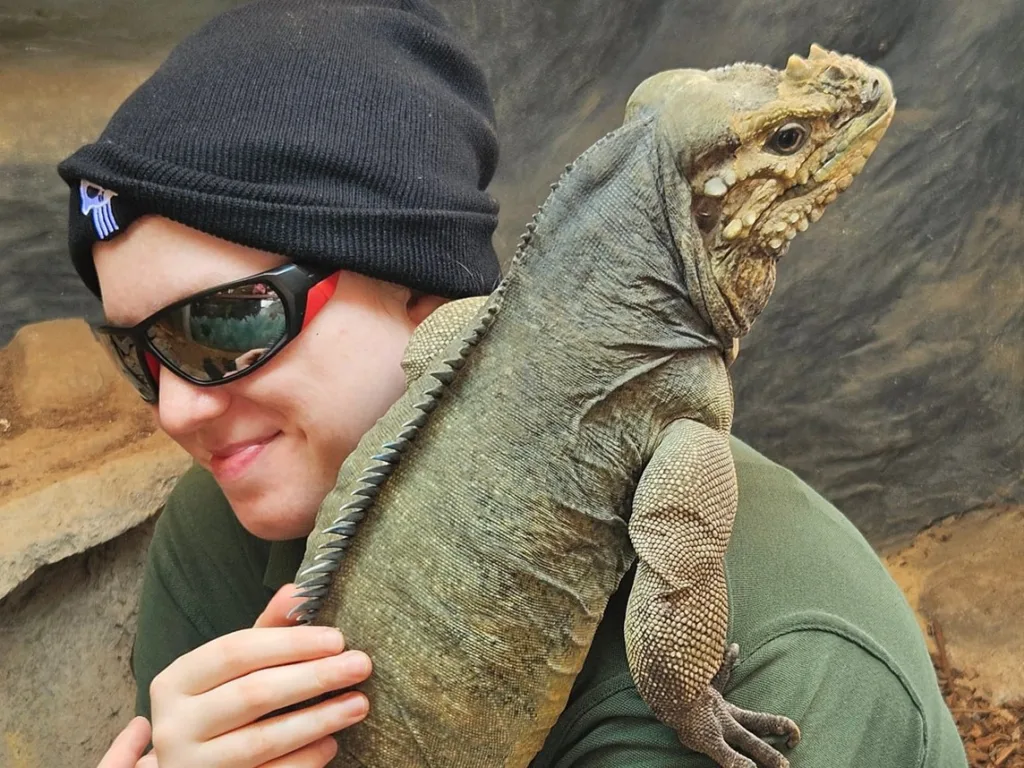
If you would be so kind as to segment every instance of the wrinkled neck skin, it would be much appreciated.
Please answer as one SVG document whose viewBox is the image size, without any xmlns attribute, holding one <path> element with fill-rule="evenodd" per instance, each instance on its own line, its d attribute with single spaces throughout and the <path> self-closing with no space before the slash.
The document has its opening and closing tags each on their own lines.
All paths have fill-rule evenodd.
<svg viewBox="0 0 1024 768">
<path fill-rule="evenodd" d="M 635 120 L 611 133 L 584 153 L 544 205 L 529 246 L 517 258 L 509 272 L 507 301 L 515 302 L 522 317 L 541 323 L 546 346 L 563 344 L 574 358 L 586 359 L 610 372 L 663 359 L 685 350 L 725 348 L 722 335 L 710 323 L 703 275 L 711 276 L 692 247 L 701 243 L 691 221 L 688 187 L 680 186 L 678 203 L 666 206 L 664 160 L 655 149 L 656 135 L 650 120 Z"/>
<path fill-rule="evenodd" d="M 676 154 L 666 142 L 658 141 L 657 147 L 666 222 L 678 255 L 693 304 L 700 316 L 712 329 L 724 348 L 729 348 L 732 341 L 745 335 L 768 302 L 775 284 L 776 274 L 776 259 L 767 254 L 735 247 L 724 253 L 714 254 L 705 245 L 691 212 L 692 196 L 690 184 L 677 167 L 674 158 Z"/>
</svg>

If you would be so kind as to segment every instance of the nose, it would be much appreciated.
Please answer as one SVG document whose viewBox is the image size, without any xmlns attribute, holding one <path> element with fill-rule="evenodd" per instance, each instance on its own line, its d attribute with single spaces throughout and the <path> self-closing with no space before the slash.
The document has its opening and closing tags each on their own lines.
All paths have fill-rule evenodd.
<svg viewBox="0 0 1024 768">
<path fill-rule="evenodd" d="M 189 435 L 205 424 L 226 412 L 230 404 L 230 394 L 225 386 L 207 387 L 200 387 L 182 379 L 165 368 L 161 368 L 159 380 L 159 400 L 157 406 L 157 415 L 161 428 L 172 437 L 183 437 Z"/>
<path fill-rule="evenodd" d="M 882 85 L 879 79 L 876 78 L 872 80 L 870 85 L 865 87 L 862 98 L 865 107 L 870 110 L 874 108 L 880 101 L 883 92 Z"/>
</svg>

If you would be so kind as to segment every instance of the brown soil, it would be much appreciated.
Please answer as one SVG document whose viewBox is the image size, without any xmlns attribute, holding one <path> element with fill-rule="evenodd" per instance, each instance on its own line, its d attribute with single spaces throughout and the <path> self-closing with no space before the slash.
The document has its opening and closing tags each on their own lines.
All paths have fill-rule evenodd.
<svg viewBox="0 0 1024 768">
<path fill-rule="evenodd" d="M 966 749 L 970 768 L 1024 768 L 1024 699 L 1014 704 L 995 706 L 972 684 L 970 677 L 962 671 L 951 666 L 945 651 L 940 627 L 933 625 L 933 633 L 941 650 L 933 656 L 942 691 L 955 719 Z"/>
<path fill-rule="evenodd" d="M 0 350 L 0 500 L 10 500 L 130 453 L 136 453 L 166 445 L 170 439 L 158 431 L 153 416 L 130 387 L 114 375 L 110 377 L 112 383 L 90 407 L 51 408 L 31 416 L 26 416 L 15 392 L 15 382 L 25 377 L 24 355 L 18 344 L 14 343 Z M 103 354 L 96 345 L 97 358 Z"/>
<path fill-rule="evenodd" d="M 919 534 L 911 545 L 884 558 L 887 566 L 914 609 L 928 644 L 945 700 L 955 719 L 967 752 L 970 768 L 1024 768 L 1024 645 L 1024 613 L 1021 586 L 1024 582 L 1024 563 L 1019 554 L 1024 548 L 1024 508 L 1011 506 L 983 509 L 944 520 Z"/>
</svg>

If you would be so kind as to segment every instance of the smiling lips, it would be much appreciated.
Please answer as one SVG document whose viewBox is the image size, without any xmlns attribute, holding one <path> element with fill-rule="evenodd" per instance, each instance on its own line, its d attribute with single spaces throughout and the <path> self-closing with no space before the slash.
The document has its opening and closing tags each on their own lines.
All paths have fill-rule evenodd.
<svg viewBox="0 0 1024 768">
<path fill-rule="evenodd" d="M 266 437 L 246 441 L 231 443 L 211 451 L 209 460 L 210 470 L 219 482 L 226 482 L 239 479 L 268 444 L 281 433 L 278 432 Z"/>
</svg>

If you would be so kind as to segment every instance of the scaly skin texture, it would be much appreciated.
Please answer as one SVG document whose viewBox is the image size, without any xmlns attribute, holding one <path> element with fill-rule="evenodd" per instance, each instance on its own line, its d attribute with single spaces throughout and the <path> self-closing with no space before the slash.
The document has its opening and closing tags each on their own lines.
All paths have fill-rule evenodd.
<svg viewBox="0 0 1024 768">
<path fill-rule="evenodd" d="M 375 672 L 363 687 L 373 704 L 365 722 L 339 733 L 336 766 L 481 768 L 529 765 L 562 710 L 608 601 L 635 558 L 638 562 L 625 625 L 628 660 L 639 692 L 684 744 L 728 768 L 780 768 L 789 762 L 761 736 L 783 734 L 791 746 L 800 738 L 797 724 L 777 714 L 740 711 L 721 697 L 737 648 L 725 648 L 728 609 L 723 560 L 736 508 L 737 486 L 728 442 L 733 406 L 727 362 L 772 292 L 776 263 L 793 235 L 847 187 L 889 124 L 895 103 L 888 77 L 875 68 L 814 46 L 808 60 L 792 57 L 785 73 L 746 63 L 711 71 L 677 70 L 654 75 L 633 92 L 623 126 L 598 142 L 567 169 L 523 238 L 508 275 L 490 297 L 443 306 L 415 333 L 406 356 L 409 391 L 357 445 L 323 504 L 297 579 L 306 600 L 303 621 L 334 625 L 374 659 Z"/>
</svg>

